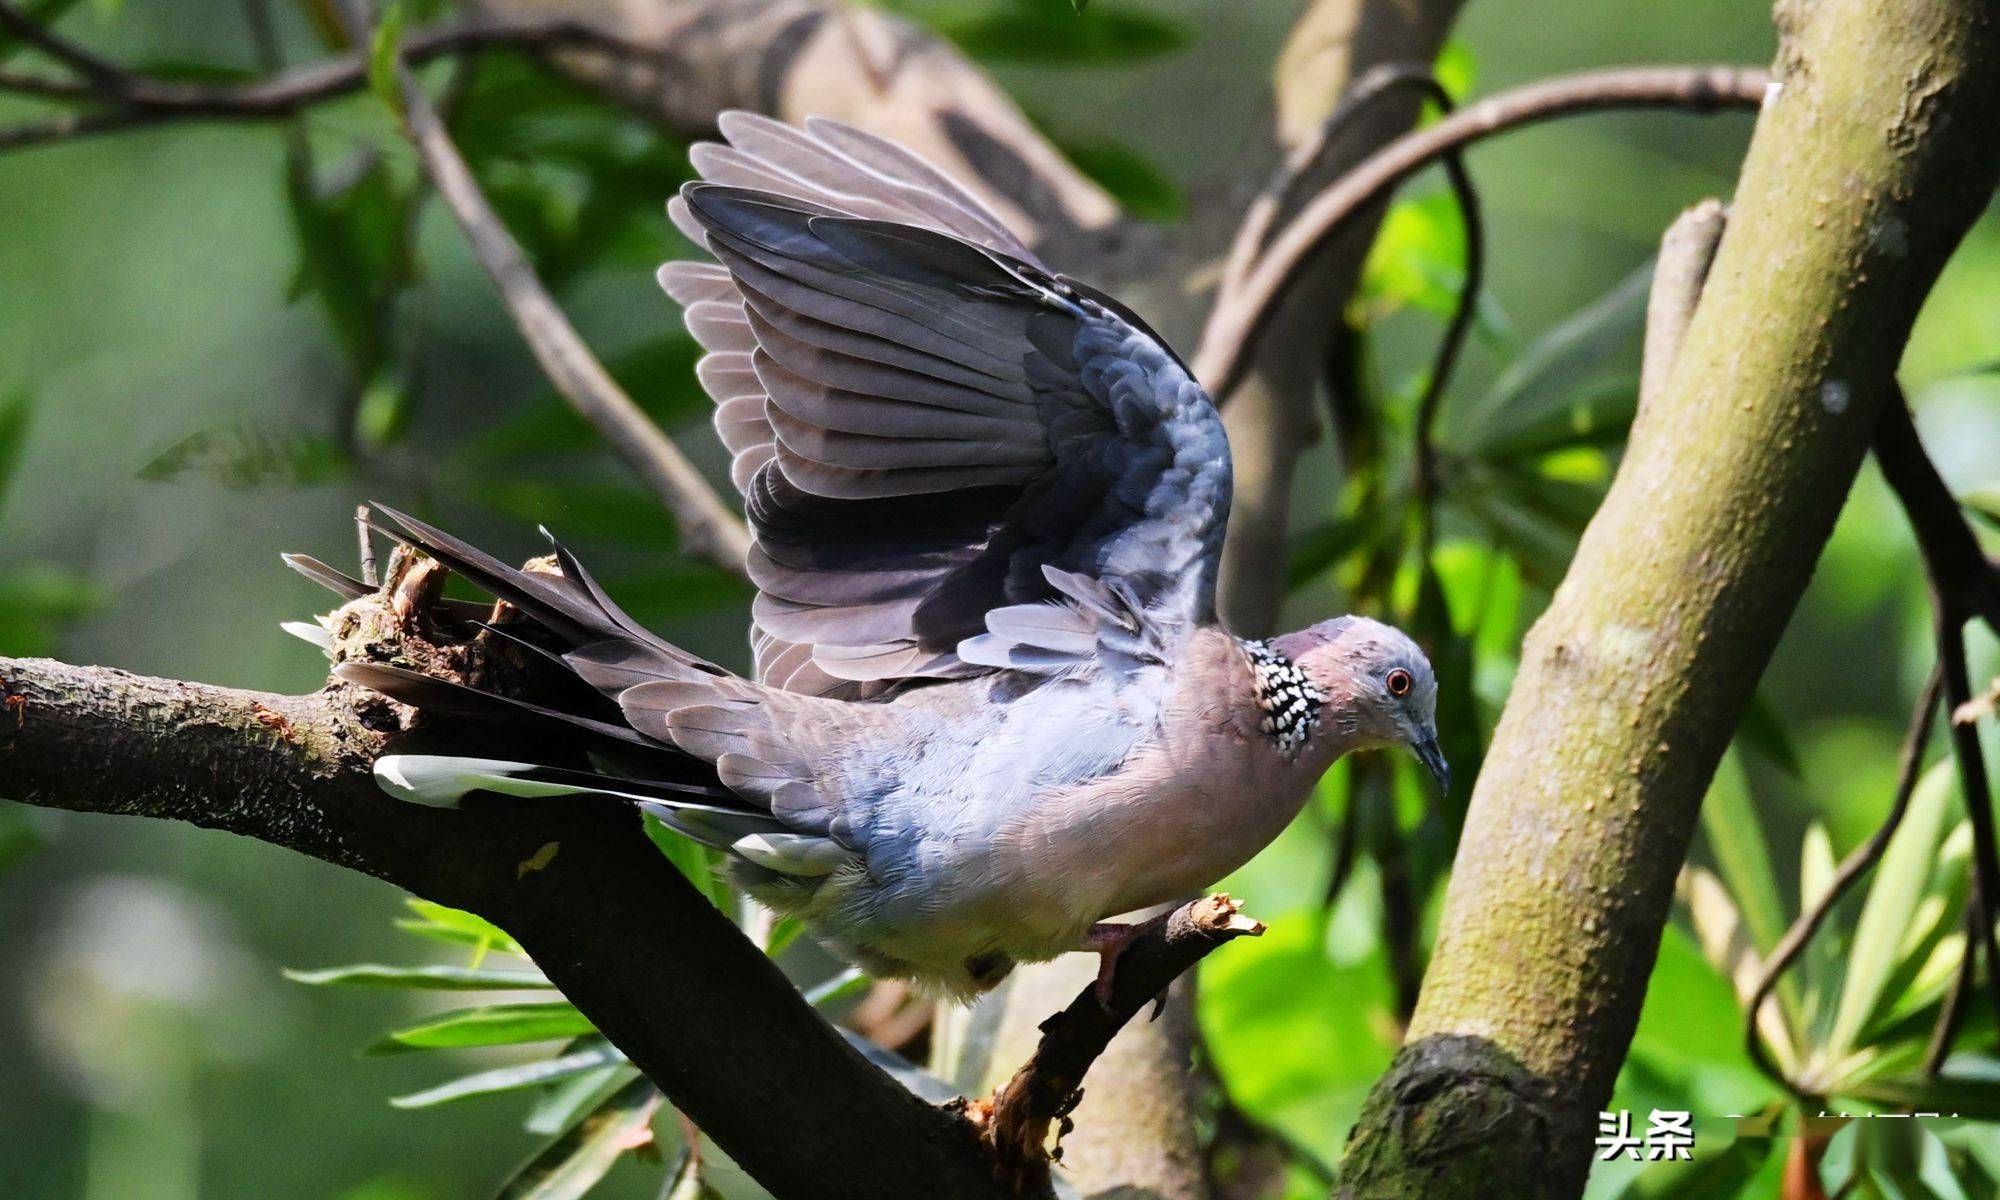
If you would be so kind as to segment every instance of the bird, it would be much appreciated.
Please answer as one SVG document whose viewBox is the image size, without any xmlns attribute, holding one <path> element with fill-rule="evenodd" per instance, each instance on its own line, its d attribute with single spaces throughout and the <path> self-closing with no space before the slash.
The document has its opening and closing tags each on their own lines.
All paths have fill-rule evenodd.
<svg viewBox="0 0 2000 1200">
<path fill-rule="evenodd" d="M 697 174 L 667 205 L 672 223 L 713 260 L 667 262 L 658 276 L 705 355 L 697 365 L 750 527 L 752 674 L 739 675 L 661 639 L 627 616 L 559 541 L 548 563 L 518 569 L 416 518 L 376 505 L 377 526 L 507 603 L 490 628 L 561 671 L 565 698 L 530 702 L 383 662 L 343 661 L 336 675 L 414 707 L 569 730 L 590 752 L 560 763 L 395 753 L 376 762 L 380 785 L 406 801 L 452 805 L 479 791 L 530 797 L 611 796 L 639 805 L 676 833 L 722 850 L 735 885 L 774 913 L 797 916 L 831 950 L 876 976 L 903 978 L 947 998 L 993 988 L 1014 966 L 1080 950 L 1098 953 L 1101 996 L 1142 923 L 1110 919 L 1199 895 L 1277 837 L 1333 762 L 1351 752 L 1401 747 L 1450 788 L 1435 722 L 1437 681 L 1423 650 L 1391 625 L 1348 614 L 1270 639 L 1236 637 L 1217 616 L 1217 575 L 1232 486 L 1229 446 L 1217 409 L 1183 360 L 1132 309 L 1048 265 L 989 208 L 939 168 L 901 145 L 827 118 L 793 124 L 733 111 L 689 155 Z M 293 565 L 348 595 L 366 590 L 321 563 L 292 555 Z"/>
</svg>

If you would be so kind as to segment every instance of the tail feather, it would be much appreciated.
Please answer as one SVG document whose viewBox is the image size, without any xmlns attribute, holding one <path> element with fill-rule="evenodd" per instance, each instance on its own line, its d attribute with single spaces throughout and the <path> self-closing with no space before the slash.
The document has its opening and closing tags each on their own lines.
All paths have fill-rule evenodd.
<svg viewBox="0 0 2000 1200">
<path fill-rule="evenodd" d="M 590 736 L 654 750 L 668 749 L 629 727 L 487 691 L 409 669 L 381 663 L 354 661 L 337 664 L 332 673 L 342 680 L 359 685 L 419 709 L 487 720 L 553 722 Z"/>
<path fill-rule="evenodd" d="M 513 606 L 516 619 L 470 622 L 551 664 L 576 683 L 576 695 L 537 703 L 387 663 L 352 661 L 335 666 L 336 676 L 426 711 L 561 731 L 571 757 L 584 750 L 595 771 L 504 760 L 417 755 L 384 757 L 376 769 L 384 789 L 418 803 L 450 804 L 475 791 L 530 797 L 597 794 L 634 803 L 682 835 L 730 851 L 766 878 L 820 879 L 853 859 L 853 849 L 830 835 L 837 805 L 815 789 L 812 768 L 774 722 L 773 703 L 787 699 L 657 638 L 622 612 L 568 550 L 550 537 L 560 574 L 519 570 L 415 518 L 378 505 L 386 532 Z M 339 591 L 359 583 L 302 558 L 293 565 Z"/>
</svg>

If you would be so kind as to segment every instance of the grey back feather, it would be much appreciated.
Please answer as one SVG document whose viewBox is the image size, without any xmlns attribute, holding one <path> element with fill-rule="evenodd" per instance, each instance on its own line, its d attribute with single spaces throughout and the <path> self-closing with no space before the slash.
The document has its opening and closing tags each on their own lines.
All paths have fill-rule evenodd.
<svg viewBox="0 0 2000 1200">
<path fill-rule="evenodd" d="M 1212 619 L 1215 567 L 1231 492 L 1227 443 L 1214 407 L 1177 357 L 1116 301 L 1053 272 L 972 195 L 906 149 L 834 122 L 812 119 L 804 129 L 734 112 L 719 122 L 728 144 L 697 147 L 691 160 L 704 177 L 668 205 L 675 224 L 719 261 L 667 263 L 659 277 L 707 353 L 699 367 L 755 535 L 753 633 L 759 680 L 795 691 L 855 698 L 888 693 L 917 680 L 955 678 L 1002 669 L 1071 674 L 1110 661 L 1157 661 L 1173 631 Z"/>
</svg>

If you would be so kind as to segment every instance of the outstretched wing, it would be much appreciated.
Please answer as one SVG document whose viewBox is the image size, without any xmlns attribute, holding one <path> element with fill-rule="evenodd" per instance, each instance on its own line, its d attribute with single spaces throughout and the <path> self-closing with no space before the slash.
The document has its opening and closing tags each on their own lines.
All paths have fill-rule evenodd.
<svg viewBox="0 0 2000 1200">
<path fill-rule="evenodd" d="M 756 539 L 751 556 L 759 677 L 802 692 L 864 695 L 914 679 L 958 677 L 996 668 L 1070 672 L 1119 653 L 1146 657 L 1179 629 L 1211 617 L 1216 563 L 1231 490 L 1227 443 L 1216 411 L 1181 361 L 1139 320 L 1107 297 L 1049 270 L 973 198 L 906 150 L 833 122 L 810 121 L 804 131 L 739 113 L 721 123 L 730 144 L 697 146 L 692 159 L 704 175 L 669 206 L 676 223 L 718 263 L 668 263 L 660 277 L 708 354 L 699 365 Z"/>
</svg>

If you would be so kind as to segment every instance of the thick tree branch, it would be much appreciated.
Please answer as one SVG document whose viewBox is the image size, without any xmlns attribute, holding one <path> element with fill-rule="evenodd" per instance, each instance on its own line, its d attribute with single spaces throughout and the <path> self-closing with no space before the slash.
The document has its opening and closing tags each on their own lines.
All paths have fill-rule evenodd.
<svg viewBox="0 0 2000 1200">
<path fill-rule="evenodd" d="M 2000 28 L 1984 0 L 1818 0 L 1760 117 L 1708 284 L 1664 389 L 1635 424 L 1616 478 L 1550 607 L 1534 628 L 1470 807 L 1433 959 L 1405 1049 L 1375 1091 L 1351 1144 L 1339 1194 L 1457 1196 L 1573 1197 L 1582 1190 L 1595 1120 L 1626 1052 L 1699 803 L 1739 716 L 1802 590 L 1877 427 L 1905 334 L 1946 257 L 1991 195 L 2000 162 Z"/>
<path fill-rule="evenodd" d="M 163 817 L 249 836 L 377 877 L 437 901 L 480 913 L 514 934 L 566 995 L 724 1149 L 777 1196 L 866 1199 L 1000 1196 L 970 1125 L 918 1100 L 866 1062 L 823 1022 L 770 962 L 678 874 L 645 835 L 636 814 L 620 805 L 490 802 L 458 812 L 399 803 L 376 789 L 369 766 L 379 753 L 416 743 L 434 749 L 445 732 L 407 733 L 405 710 L 341 684 L 307 697 L 247 692 L 38 660 L 0 659 L 0 783 L 13 800 L 72 811 Z M 801 1080 L 812 1080 L 821 1102 L 773 1105 L 795 1092 Z"/>
</svg>

